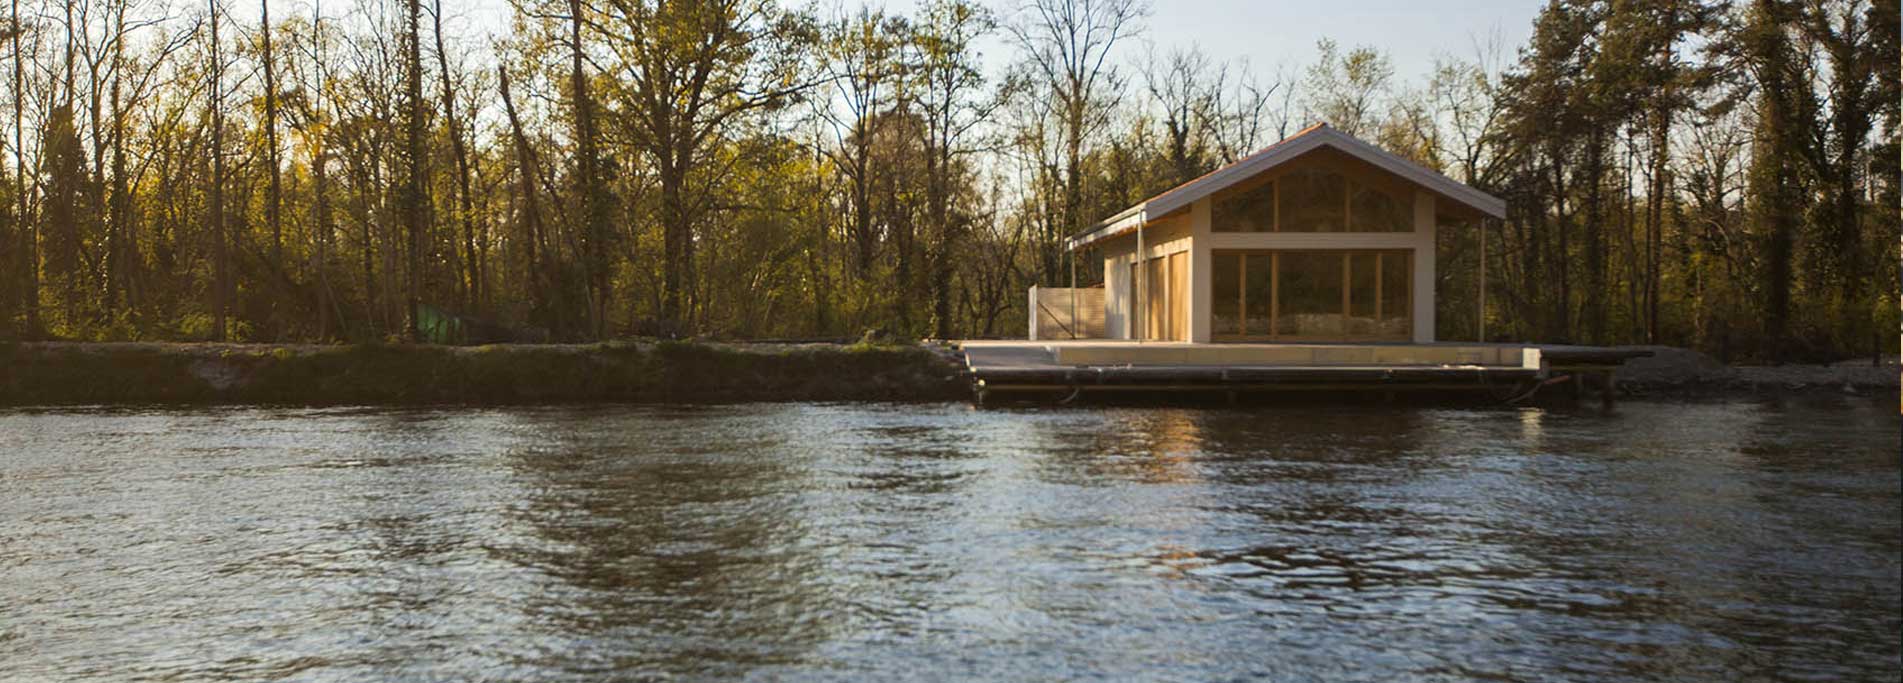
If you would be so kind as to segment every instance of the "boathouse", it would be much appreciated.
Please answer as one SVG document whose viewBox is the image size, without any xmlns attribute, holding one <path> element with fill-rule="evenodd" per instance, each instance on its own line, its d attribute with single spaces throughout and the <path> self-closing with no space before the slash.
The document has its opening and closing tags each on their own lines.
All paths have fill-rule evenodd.
<svg viewBox="0 0 1903 683">
<path fill-rule="evenodd" d="M 1435 342 L 1436 232 L 1469 228 L 1488 218 L 1504 218 L 1505 202 L 1321 123 L 1220 169 L 1155 196 L 1099 222 L 1068 240 L 1073 256 L 1100 253 L 1105 268 L 1102 288 L 1040 289 L 1031 292 L 1031 339 L 1096 338 L 1190 342 L 1393 342 L 1421 344 Z"/>
</svg>

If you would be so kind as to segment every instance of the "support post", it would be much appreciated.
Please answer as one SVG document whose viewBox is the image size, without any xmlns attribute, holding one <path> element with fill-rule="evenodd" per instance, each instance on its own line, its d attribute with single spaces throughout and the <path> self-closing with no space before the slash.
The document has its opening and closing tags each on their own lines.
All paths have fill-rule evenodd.
<svg viewBox="0 0 1903 683">
<path fill-rule="evenodd" d="M 1069 295 L 1070 339 L 1077 339 L 1076 330 L 1078 326 L 1077 309 L 1076 304 L 1077 278 L 1076 249 L 1069 249 L 1070 271 Z"/>
<path fill-rule="evenodd" d="M 1476 341 L 1483 343 L 1487 341 L 1486 332 L 1486 284 L 1487 264 L 1486 237 L 1489 218 L 1483 218 L 1478 222 L 1480 226 L 1479 245 L 1480 250 L 1477 307 L 1477 316 L 1478 336 Z"/>
<path fill-rule="evenodd" d="M 1139 342 L 1144 341 L 1147 335 L 1148 312 L 1145 306 L 1146 300 L 1148 275 L 1147 270 L 1147 259 L 1144 230 L 1147 216 L 1143 212 L 1139 212 L 1139 224 L 1137 232 L 1137 247 L 1133 266 L 1132 291 L 1132 329 L 1136 332 L 1131 335 Z"/>
</svg>

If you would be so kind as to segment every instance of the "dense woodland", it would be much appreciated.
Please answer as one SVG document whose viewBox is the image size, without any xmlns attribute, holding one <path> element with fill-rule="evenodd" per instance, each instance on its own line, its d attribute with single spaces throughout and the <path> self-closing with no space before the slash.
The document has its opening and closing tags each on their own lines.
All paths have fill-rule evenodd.
<svg viewBox="0 0 1903 683">
<path fill-rule="evenodd" d="M 1321 120 L 1508 199 L 1510 218 L 1441 237 L 1441 335 L 1473 339 L 1483 238 L 1489 339 L 1690 345 L 1735 360 L 1826 360 L 1894 351 L 1899 305 L 1898 11 L 1894 0 L 1552 0 L 1522 47 L 1481 39 L 1453 46 L 1419 80 L 1404 80 L 1380 46 L 1341 46 L 1322 37 L 1307 63 L 1264 66 L 1217 60 L 1188 45 L 1151 45 L 1143 31 L 1153 9 L 1139 0 L 925 1 L 907 14 L 867 7 L 801 8 L 763 0 L 513 0 L 504 36 L 492 41 L 443 0 L 362 0 L 343 9 L 314 0 L 8 0 L 0 87 L 11 116 L 0 156 L 0 338 L 105 340 L 394 341 L 419 338 L 418 320 L 440 310 L 514 340 L 580 341 L 633 336 L 831 339 L 878 327 L 904 336 L 1022 335 L 1026 286 L 1069 281 L 1063 236 Z M 1087 257 L 1076 263 L 1086 282 L 1099 278 Z"/>
</svg>

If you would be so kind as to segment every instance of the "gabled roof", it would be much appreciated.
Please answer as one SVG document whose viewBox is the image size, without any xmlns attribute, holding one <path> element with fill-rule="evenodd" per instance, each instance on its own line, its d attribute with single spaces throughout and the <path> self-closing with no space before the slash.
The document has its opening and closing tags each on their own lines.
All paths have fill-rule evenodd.
<svg viewBox="0 0 1903 683">
<path fill-rule="evenodd" d="M 1505 204 L 1503 200 L 1453 180 L 1444 175 L 1381 149 L 1331 127 L 1321 122 L 1232 164 L 1185 183 L 1120 212 L 1069 239 L 1066 244 L 1071 251 L 1134 230 L 1144 221 L 1174 212 L 1218 191 L 1267 171 L 1322 147 L 1329 147 L 1372 165 L 1471 209 L 1495 218 L 1505 218 Z"/>
</svg>

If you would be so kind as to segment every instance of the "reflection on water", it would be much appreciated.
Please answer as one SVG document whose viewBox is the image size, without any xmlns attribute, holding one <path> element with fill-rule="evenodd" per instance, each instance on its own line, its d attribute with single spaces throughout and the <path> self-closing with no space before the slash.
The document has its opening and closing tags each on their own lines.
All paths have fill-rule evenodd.
<svg viewBox="0 0 1903 683">
<path fill-rule="evenodd" d="M 635 407 L 492 410 L 245 410 L 0 412 L 0 668 L 10 679 L 625 680 L 630 678 L 1221 679 L 1895 679 L 1903 627 L 1897 418 L 1884 405 L 1627 404 L 1620 414 L 1356 408 L 971 410 L 963 405 Z"/>
</svg>

